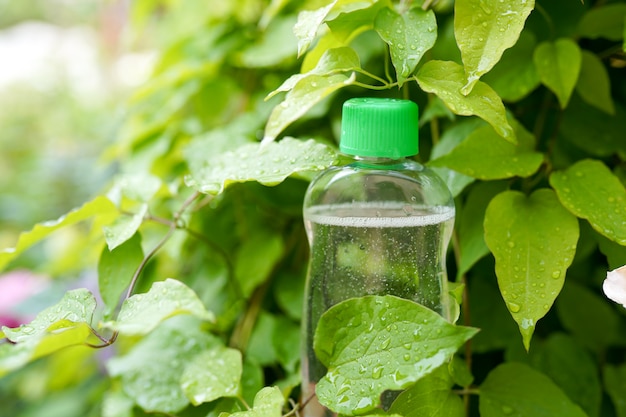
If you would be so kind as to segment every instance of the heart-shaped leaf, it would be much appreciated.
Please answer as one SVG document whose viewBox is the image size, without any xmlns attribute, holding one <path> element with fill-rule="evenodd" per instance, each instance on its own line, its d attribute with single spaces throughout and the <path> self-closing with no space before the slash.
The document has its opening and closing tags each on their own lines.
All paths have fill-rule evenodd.
<svg viewBox="0 0 626 417">
<path fill-rule="evenodd" d="M 496 196 L 490 203 L 486 211 L 484 224 L 485 232 L 485 240 L 496 261 L 496 273 L 500 290 L 509 311 L 518 324 L 526 349 L 528 349 L 536 324 L 549 310 L 564 284 L 565 272 L 573 260 L 579 233 L 578 220 L 560 204 L 554 192 L 549 189 L 539 189 L 529 197 L 518 191 L 506 191 Z"/>
</svg>

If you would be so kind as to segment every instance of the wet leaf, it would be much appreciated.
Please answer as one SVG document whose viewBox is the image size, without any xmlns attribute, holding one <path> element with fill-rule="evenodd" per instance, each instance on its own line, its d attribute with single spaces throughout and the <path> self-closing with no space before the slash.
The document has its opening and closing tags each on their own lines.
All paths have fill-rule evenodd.
<svg viewBox="0 0 626 417">
<path fill-rule="evenodd" d="M 466 116 L 475 115 L 489 123 L 499 135 L 511 142 L 515 143 L 515 133 L 507 120 L 504 106 L 495 91 L 485 83 L 478 81 L 468 95 L 461 94 L 461 89 L 465 82 L 465 77 L 463 67 L 455 62 L 447 61 L 438 61 L 432 60 L 424 64 L 417 74 L 417 82 L 424 91 L 437 95 L 455 114 Z"/>
<path fill-rule="evenodd" d="M 554 172 L 550 177 L 550 183 L 555 190 L 560 201 L 569 211 L 578 217 L 587 219 L 594 229 L 607 238 L 626 246 L 626 189 L 616 176 L 600 161 L 588 159 L 576 163 L 566 170 Z"/>
<path fill-rule="evenodd" d="M 186 184 L 204 193 L 221 193 L 227 187 L 234 183 L 254 181 L 270 186 L 279 184 L 291 175 L 301 172 L 316 171 L 327 168 L 336 159 L 336 154 L 327 146 L 312 140 L 303 141 L 292 138 L 285 138 L 279 142 L 263 144 L 257 143 L 244 145 L 233 151 L 229 151 L 207 161 L 207 165 L 186 177 Z"/>
<path fill-rule="evenodd" d="M 204 320 L 214 321 L 214 315 L 206 309 L 204 305 L 193 291 L 181 282 L 173 279 L 166 279 L 165 281 L 155 282 L 147 293 L 134 295 L 124 301 L 116 320 L 103 323 L 103 327 L 115 330 L 127 335 L 143 335 L 149 333 L 163 321 L 173 316 L 184 314 L 192 315 Z"/>
<path fill-rule="evenodd" d="M 357 54 L 351 47 L 340 47 L 328 49 L 324 52 L 317 64 L 312 70 L 304 73 L 294 74 L 275 90 L 268 95 L 267 99 L 272 97 L 280 92 L 292 90 L 298 82 L 312 75 L 318 75 L 323 76 L 341 72 L 348 72 L 360 67 L 360 62 Z"/>
<path fill-rule="evenodd" d="M 465 416 L 465 411 L 463 403 L 460 397 L 450 390 L 455 383 L 451 378 L 446 365 L 444 365 L 439 368 L 415 383 L 412 387 L 401 393 L 391 405 L 389 412 L 406 417 L 461 417 Z"/>
<path fill-rule="evenodd" d="M 566 108 L 572 93 L 577 83 L 582 63 L 582 55 L 579 46 L 572 40 L 568 38 L 561 38 L 553 42 L 544 42 L 537 46 L 534 53 L 533 59 L 542 82 L 547 87 L 556 94 L 562 109 Z"/>
<path fill-rule="evenodd" d="M 72 327 L 77 323 L 85 323 L 90 324 L 94 312 L 96 307 L 96 301 L 94 296 L 88 289 L 75 289 L 67 292 L 60 302 L 40 312 L 33 321 L 26 325 L 15 328 L 9 328 L 2 325 L 2 331 L 9 340 L 15 343 L 19 343 L 26 342 L 30 340 L 36 340 L 43 335 L 53 330 L 58 331 L 67 327 Z"/>
<path fill-rule="evenodd" d="M 354 83 L 356 79 L 356 72 L 350 75 L 338 74 L 327 76 L 311 75 L 297 82 L 287 94 L 284 100 L 274 108 L 267 122 L 264 139 L 264 143 L 270 142 L 274 141 L 283 130 L 293 122 L 303 115 L 315 105 L 331 94 L 340 89 L 348 86 Z"/>
<path fill-rule="evenodd" d="M 479 78 L 490 70 L 500 59 L 504 51 L 515 44 L 524 26 L 526 19 L 534 7 L 534 0 L 523 1 L 515 0 L 496 1 L 482 0 L 455 0 L 454 5 L 454 23 L 455 35 L 461 54 L 465 70 L 467 81 L 462 90 L 463 94 L 469 94 Z"/>
<path fill-rule="evenodd" d="M 320 402 L 332 410 L 347 415 L 364 414 L 379 405 L 381 392 L 390 389 L 394 390 L 406 388 L 447 361 L 461 345 L 475 334 L 478 330 L 453 325 L 431 310 L 414 302 L 392 296 L 367 296 L 346 300 L 334 306 L 321 316 L 314 338 L 314 349 L 319 360 L 328 368 L 328 372 L 318 383 L 316 392 Z"/>
<path fill-rule="evenodd" d="M 216 338 L 199 329 L 199 322 L 187 316 L 180 316 L 166 322 L 138 342 L 124 355 L 115 357 L 108 361 L 107 368 L 111 376 L 119 377 L 125 393 L 147 412 L 176 413 L 188 405 L 189 401 L 182 390 L 181 383 L 181 377 L 187 364 L 203 351 L 209 350 L 222 343 Z"/>
<path fill-rule="evenodd" d="M 519 417 L 525 416 L 544 417 L 564 416 L 573 417 L 587 417 L 584 411 L 574 403 L 546 376 L 521 363 L 506 363 L 499 366 L 491 372 L 481 386 L 479 408 L 481 417 L 500 417 L 504 416 Z"/>
<path fill-rule="evenodd" d="M 253 406 L 251 410 L 243 411 L 230 414 L 226 413 L 220 414 L 220 417 L 234 416 L 235 417 L 280 417 L 282 414 L 282 408 L 285 401 L 283 395 L 278 387 L 265 387 L 256 394 Z"/>
<path fill-rule="evenodd" d="M 434 12 L 431 10 L 425 11 L 420 8 L 412 8 L 400 14 L 389 8 L 383 8 L 378 14 L 374 22 L 374 28 L 383 40 L 388 44 L 393 64 L 396 70 L 398 83 L 402 85 L 415 69 L 425 52 L 432 48 L 437 38 L 437 24 Z"/>
<path fill-rule="evenodd" d="M 507 191 L 500 194 L 491 201 L 486 212 L 484 225 L 485 231 L 485 240 L 496 261 L 496 273 L 500 290 L 509 311 L 518 325 L 527 351 L 537 322 L 548 312 L 563 286 L 566 272 L 574 257 L 579 231 L 577 219 L 561 206 L 554 192 L 549 189 L 539 189 L 529 197 L 518 191 Z"/>
<path fill-rule="evenodd" d="M 241 351 L 220 346 L 202 352 L 197 355 L 186 365 L 181 377 L 181 385 L 184 393 L 194 405 L 213 401 L 222 397 L 234 397 L 238 395 L 240 388 L 240 381 L 242 373 L 242 358 Z"/>
<path fill-rule="evenodd" d="M 510 121 L 515 133 L 518 143 L 514 144 L 505 140 L 494 131 L 491 126 L 486 125 L 478 128 L 470 133 L 468 137 L 447 154 L 429 163 L 434 166 L 444 166 L 466 175 L 480 179 L 488 180 L 509 178 L 515 176 L 526 177 L 535 173 L 541 165 L 544 159 L 543 153 L 535 152 L 535 138 L 519 123 L 511 119 Z"/>
<path fill-rule="evenodd" d="M 124 214 L 117 218 L 112 225 L 104 227 L 104 236 L 109 250 L 111 251 L 118 247 L 130 239 L 135 235 L 142 223 L 148 211 L 148 204 L 145 203 L 140 205 L 136 212 L 130 215 Z"/>
</svg>

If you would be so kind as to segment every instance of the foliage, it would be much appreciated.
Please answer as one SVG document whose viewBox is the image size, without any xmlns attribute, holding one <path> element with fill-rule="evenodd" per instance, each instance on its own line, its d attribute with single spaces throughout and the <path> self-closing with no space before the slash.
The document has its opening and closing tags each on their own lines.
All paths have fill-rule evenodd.
<svg viewBox="0 0 626 417">
<path fill-rule="evenodd" d="M 126 122 L 107 155 L 120 163 L 120 174 L 108 191 L 56 221 L 39 224 L 0 254 L 0 261 L 11 269 L 22 253 L 60 227 L 90 226 L 68 250 L 79 263 L 98 270 L 102 306 L 88 290 L 74 290 L 22 328 L 2 330 L 5 341 L 0 346 L 0 385 L 4 411 L 12 415 L 53 415 L 58 403 L 73 399 L 63 416 L 230 415 L 272 417 L 301 411 L 291 401 L 299 394 L 299 324 L 308 251 L 301 215 L 302 198 L 312 174 L 341 159 L 334 151 L 341 104 L 347 97 L 371 95 L 411 98 L 421 106 L 421 161 L 431 165 L 447 181 L 456 198 L 457 220 L 448 264 L 462 294 L 460 326 L 447 323 L 421 306 L 391 297 L 349 300 L 326 312 L 317 330 L 316 352 L 329 371 L 318 387 L 319 400 L 343 415 L 376 413 L 406 416 L 625 416 L 626 321 L 623 310 L 602 297 L 600 287 L 607 269 L 626 263 L 625 211 L 626 149 L 623 139 L 626 99 L 624 41 L 626 6 L 622 2 L 559 0 L 442 1 L 340 0 L 329 1 L 245 0 L 206 3 L 171 1 L 134 2 L 132 13 L 136 29 L 146 31 L 162 42 L 162 54 L 151 81 L 137 92 L 128 106 Z M 384 391 L 403 389 L 388 410 L 374 409 Z M 378 310 L 382 302 L 392 306 L 387 316 Z M 373 348 L 364 356 L 358 348 L 366 342 Z M 33 379 L 40 381 L 36 392 L 30 392 Z"/>
</svg>

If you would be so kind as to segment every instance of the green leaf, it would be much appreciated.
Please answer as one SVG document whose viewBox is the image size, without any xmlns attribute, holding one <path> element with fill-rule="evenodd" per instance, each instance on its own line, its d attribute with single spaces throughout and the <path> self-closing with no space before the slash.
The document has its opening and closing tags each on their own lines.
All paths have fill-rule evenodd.
<svg viewBox="0 0 626 417">
<path fill-rule="evenodd" d="M 451 391 L 451 388 L 454 384 L 449 374 L 447 367 L 444 365 L 418 381 L 411 387 L 400 394 L 392 404 L 387 414 L 397 414 L 406 417 L 465 417 L 465 412 L 464 405 L 460 397 Z"/>
<path fill-rule="evenodd" d="M 492 125 L 499 135 L 512 142 L 516 141 L 514 132 L 507 120 L 504 106 L 496 93 L 485 83 L 478 81 L 472 90 L 467 96 L 460 93 L 465 81 L 463 66 L 453 62 L 431 60 L 424 64 L 418 72 L 417 81 L 424 91 L 435 94 L 456 114 L 465 116 L 476 115 Z"/>
<path fill-rule="evenodd" d="M 533 55 L 536 45 L 536 40 L 533 32 L 522 32 L 518 41 L 514 46 L 504 52 L 500 60 L 491 71 L 482 78 L 484 82 L 491 86 L 502 99 L 504 101 L 515 102 L 520 100 L 526 96 L 540 85 L 541 81 L 538 73 L 533 61 Z"/>
<path fill-rule="evenodd" d="M 594 39 L 599 38 L 603 38 L 615 41 L 623 40 L 624 36 L 624 32 L 626 15 L 626 4 L 618 3 L 606 4 L 599 7 L 594 7 L 587 12 L 580 21 L 578 27 L 578 33 L 581 37 Z"/>
<path fill-rule="evenodd" d="M 186 365 L 199 354 L 221 344 L 215 337 L 199 329 L 199 322 L 188 316 L 180 316 L 164 323 L 137 343 L 124 356 L 117 356 L 108 361 L 107 368 L 111 376 L 120 377 L 124 392 L 147 412 L 176 413 L 188 405 L 189 401 L 183 392 L 180 381 Z"/>
<path fill-rule="evenodd" d="M 224 413 L 220 414 L 220 417 L 225 417 L 229 416 L 236 417 L 280 417 L 282 414 L 282 408 L 285 401 L 283 395 L 278 387 L 266 387 L 259 391 L 255 397 L 253 407 L 251 410 L 233 413 L 232 414 Z"/>
<path fill-rule="evenodd" d="M 361 33 L 366 30 L 374 28 L 374 21 L 377 15 L 382 8 L 392 6 L 388 0 L 379 0 L 369 7 L 340 14 L 335 18 L 326 22 L 332 33 L 335 38 L 344 44 L 348 44 Z"/>
<path fill-rule="evenodd" d="M 321 403 L 332 410 L 347 415 L 363 414 L 379 405 L 381 392 L 390 389 L 394 390 L 406 388 L 450 359 L 459 347 L 476 333 L 476 329 L 454 326 L 433 311 L 412 301 L 390 296 L 367 296 L 347 300 L 337 304 L 322 315 L 315 333 L 314 348 L 318 358 L 328 369 L 328 373 L 317 383 L 316 392 Z"/>
<path fill-rule="evenodd" d="M 86 343 L 92 334 L 90 323 L 96 307 L 96 300 L 92 293 L 85 289 L 79 289 L 66 292 L 60 302 L 40 312 L 33 321 L 28 324 L 15 328 L 2 327 L 2 334 L 14 344 L 0 344 L 0 376 L 10 371 L 17 369 L 38 358 L 46 356 L 61 349 Z"/>
<path fill-rule="evenodd" d="M 193 358 L 185 367 L 181 377 L 181 385 L 184 393 L 194 405 L 213 401 L 222 397 L 234 397 L 238 395 L 240 388 L 240 381 L 242 373 L 242 357 L 240 351 L 224 347 L 217 347 L 201 352 Z"/>
<path fill-rule="evenodd" d="M 515 45 L 524 26 L 526 19 L 534 7 L 534 0 L 524 1 L 511 0 L 501 1 L 473 0 L 455 0 L 454 23 L 455 34 L 464 65 L 467 82 L 463 87 L 462 93 L 468 95 L 480 77 L 491 69 L 500 59 L 505 50 Z"/>
<path fill-rule="evenodd" d="M 292 15 L 276 17 L 269 25 L 267 29 L 260 34 L 254 42 L 244 48 L 238 56 L 238 63 L 244 67 L 255 68 L 270 68 L 278 65 L 293 57 L 295 52 L 296 41 L 293 36 L 293 29 L 295 20 Z"/>
<path fill-rule="evenodd" d="M 518 324 L 526 349 L 528 350 L 536 324 L 549 310 L 564 284 L 565 272 L 573 260 L 579 233 L 578 220 L 561 206 L 554 192 L 548 189 L 539 189 L 529 197 L 517 191 L 507 191 L 498 195 L 490 203 L 485 214 L 485 241 L 496 259 L 496 273 L 500 290 L 509 311 Z"/>
<path fill-rule="evenodd" d="M 562 324 L 580 344 L 597 352 L 602 352 L 618 338 L 620 326 L 620 320 L 615 311 L 598 289 L 593 291 L 573 282 L 567 282 L 556 303 L 558 317 Z M 584 310 L 580 309 L 581 304 L 585 306 Z"/>
<path fill-rule="evenodd" d="M 226 152 L 208 160 L 205 167 L 185 178 L 187 185 L 195 188 L 204 193 L 222 193 L 225 188 L 234 183 L 241 182 L 255 181 L 268 186 L 279 184 L 292 174 L 308 171 L 317 171 L 326 168 L 332 164 L 336 157 L 335 153 L 327 146 L 312 140 L 303 141 L 292 138 L 285 138 L 279 142 L 263 144 L 255 143 L 241 146 L 235 151 Z"/>
<path fill-rule="evenodd" d="M 108 391 L 103 395 L 102 408 L 101 406 L 102 417 L 133 417 L 133 414 L 132 410 L 135 403 L 122 392 L 116 391 Z"/>
<path fill-rule="evenodd" d="M 605 365 L 603 369 L 604 379 L 604 384 L 608 393 L 612 400 L 618 417 L 626 417 L 626 396 L 624 396 L 624 392 L 626 392 L 626 363 L 619 366 Z"/>
<path fill-rule="evenodd" d="M 570 336 L 560 333 L 553 333 L 546 341 L 537 355 L 532 357 L 533 366 L 540 370 L 554 381 L 572 401 L 577 404 L 591 417 L 598 417 L 602 398 L 602 389 L 595 362 L 591 355 Z"/>
<path fill-rule="evenodd" d="M 298 40 L 298 57 L 308 50 L 309 47 L 315 38 L 320 27 L 325 20 L 328 14 L 337 2 L 336 0 L 325 6 L 313 11 L 301 11 L 298 15 L 298 19 L 293 29 L 295 35 Z"/>
<path fill-rule="evenodd" d="M 47 332 L 61 330 L 67 327 L 71 327 L 77 323 L 90 323 L 96 307 L 96 300 L 92 293 L 86 289 L 76 289 L 66 293 L 60 302 L 44 310 L 37 315 L 35 319 L 28 324 L 15 328 L 9 328 L 2 325 L 2 331 L 9 340 L 14 343 L 22 343 L 31 340 L 36 340 Z"/>
<path fill-rule="evenodd" d="M 610 156 L 620 151 L 626 153 L 626 143 L 623 139 L 623 121 L 626 117 L 626 111 L 619 104 L 615 105 L 615 115 L 611 116 L 605 112 L 584 104 L 578 97 L 573 97 L 570 104 L 564 112 L 560 125 L 561 134 L 570 142 L 591 155 L 603 157 Z M 592 136 L 595 140 L 589 140 Z"/>
<path fill-rule="evenodd" d="M 140 205 L 136 213 L 129 215 L 123 215 L 117 218 L 111 226 L 104 227 L 104 236 L 109 250 L 112 251 L 134 236 L 141 225 L 148 211 L 148 204 L 145 203 Z"/>
<path fill-rule="evenodd" d="M 60 350 L 73 346 L 82 345 L 86 343 L 92 335 L 92 329 L 87 323 L 83 322 L 76 323 L 65 320 L 60 320 L 52 325 L 43 332 L 32 338 L 26 339 L 22 343 L 12 344 L 6 343 L 0 344 L 0 377 L 11 371 L 21 368 L 28 363 L 36 359 L 47 356 Z"/>
<path fill-rule="evenodd" d="M 538 45 L 534 53 L 533 60 L 543 84 L 556 94 L 562 109 L 566 108 L 572 93 L 577 83 L 582 63 L 582 54 L 578 45 L 572 40 L 568 38 L 561 38 L 553 42 L 544 42 Z"/>
<path fill-rule="evenodd" d="M 585 102 L 611 115 L 615 114 L 615 109 L 611 95 L 611 89 L 609 76 L 607 70 L 601 61 L 594 53 L 584 50 L 582 52 L 582 62 L 580 74 L 576 86 L 576 90 Z"/>
<path fill-rule="evenodd" d="M 519 123 L 511 119 L 511 125 L 514 130 L 518 143 L 514 144 L 505 140 L 494 131 L 491 126 L 485 125 L 475 130 L 462 142 L 449 153 L 429 163 L 434 166 L 444 166 L 469 176 L 480 179 L 488 180 L 509 178 L 514 176 L 527 177 L 535 173 L 543 162 L 543 154 L 535 151 L 535 138 Z"/>
<path fill-rule="evenodd" d="M 141 235 L 135 234 L 134 236 L 112 251 L 105 247 L 102 252 L 98 264 L 98 284 L 101 296 L 106 306 L 106 315 L 110 315 L 117 306 L 124 291 L 129 285 L 134 274 L 144 257 L 141 245 Z"/>
<path fill-rule="evenodd" d="M 3 270 L 7 264 L 18 256 L 24 251 L 48 236 L 53 232 L 64 227 L 72 225 L 96 216 L 112 215 L 117 213 L 117 209 L 109 199 L 103 196 L 99 196 L 93 200 L 74 210 L 54 221 L 43 222 L 35 225 L 31 231 L 20 233 L 16 247 L 5 249 L 0 252 L 0 270 Z"/>
<path fill-rule="evenodd" d="M 244 241 L 236 253 L 234 260 L 235 270 L 234 268 L 235 279 L 238 281 L 244 297 L 249 297 L 255 288 L 267 280 L 277 263 L 282 257 L 285 248 L 282 238 L 279 234 L 258 231 Z"/>
<path fill-rule="evenodd" d="M 356 79 L 356 73 L 352 73 L 350 76 L 343 74 L 338 74 L 327 76 L 311 75 L 297 82 L 281 103 L 274 108 L 267 122 L 264 139 L 264 143 L 274 141 L 279 134 L 288 126 L 302 116 L 316 104 L 339 89 L 346 87 L 354 83 Z"/>
<path fill-rule="evenodd" d="M 167 279 L 163 281 L 155 282 L 147 293 L 134 295 L 125 300 L 118 315 L 117 320 L 103 323 L 103 327 L 118 331 L 123 334 L 130 335 L 143 335 L 149 333 L 163 321 L 175 315 L 187 314 L 195 316 L 203 320 L 214 321 L 214 315 L 206 309 L 204 305 L 193 291 L 181 282 L 173 279 Z"/>
<path fill-rule="evenodd" d="M 322 76 L 329 75 L 340 72 L 348 72 L 360 67 L 360 62 L 357 54 L 351 47 L 339 47 L 326 50 L 314 68 L 307 72 L 299 74 L 294 74 L 275 90 L 268 95 L 266 100 L 281 92 L 292 90 L 298 82 L 312 75 L 318 75 Z"/>
<path fill-rule="evenodd" d="M 536 417 L 552 417 L 557 416 L 580 417 L 588 416 L 575 404 L 546 376 L 521 363 L 505 363 L 490 372 L 480 388 L 480 397 L 479 408 L 481 417 L 500 417 L 504 416 L 519 417 L 531 416 Z"/>
<path fill-rule="evenodd" d="M 468 272 L 476 262 L 489 253 L 489 250 L 484 239 L 484 230 L 483 223 L 487 207 L 492 198 L 504 190 L 505 186 L 504 182 L 481 182 L 472 187 L 463 206 L 458 219 L 458 224 L 457 228 L 458 234 L 460 256 L 457 275 L 459 277 Z"/>
<path fill-rule="evenodd" d="M 587 219 L 594 229 L 607 238 L 626 246 L 626 189 L 616 176 L 600 161 L 587 159 L 576 163 L 564 171 L 554 172 L 550 177 L 550 183 L 555 190 L 560 201 L 570 212 L 581 218 Z"/>
<path fill-rule="evenodd" d="M 116 178 L 114 186 L 108 194 L 111 200 L 116 201 L 121 201 L 122 197 L 128 198 L 134 201 L 145 203 L 149 202 L 159 190 L 163 184 L 158 177 L 145 173 L 137 173 L 122 175 Z"/>
<path fill-rule="evenodd" d="M 374 22 L 374 28 L 380 36 L 389 46 L 392 62 L 395 68 L 399 85 L 401 85 L 411 76 L 425 52 L 432 48 L 437 38 L 437 24 L 434 12 L 430 10 L 426 11 L 419 8 L 412 8 L 400 14 L 389 8 L 383 8 L 377 15 Z"/>
</svg>

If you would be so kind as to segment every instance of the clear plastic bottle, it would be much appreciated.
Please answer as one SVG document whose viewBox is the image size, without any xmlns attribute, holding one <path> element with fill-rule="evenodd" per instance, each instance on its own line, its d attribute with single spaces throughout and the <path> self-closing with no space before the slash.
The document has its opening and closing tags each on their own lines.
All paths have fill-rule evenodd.
<svg viewBox="0 0 626 417">
<path fill-rule="evenodd" d="M 416 104 L 406 100 L 359 98 L 346 101 L 343 107 L 340 152 L 354 157 L 354 162 L 346 166 L 328 168 L 312 181 L 305 197 L 303 214 L 311 251 L 305 296 L 303 323 L 302 382 L 303 400 L 311 398 L 303 411 L 304 417 L 320 417 L 333 415 L 313 398 L 317 381 L 326 374 L 326 369 L 316 358 L 313 348 L 313 338 L 319 318 L 327 309 L 346 299 L 368 295 L 394 295 L 413 300 L 448 318 L 448 302 L 445 257 L 453 226 L 455 212 L 453 199 L 444 182 L 434 173 L 420 164 L 406 158 L 418 154 L 418 110 Z"/>
</svg>

